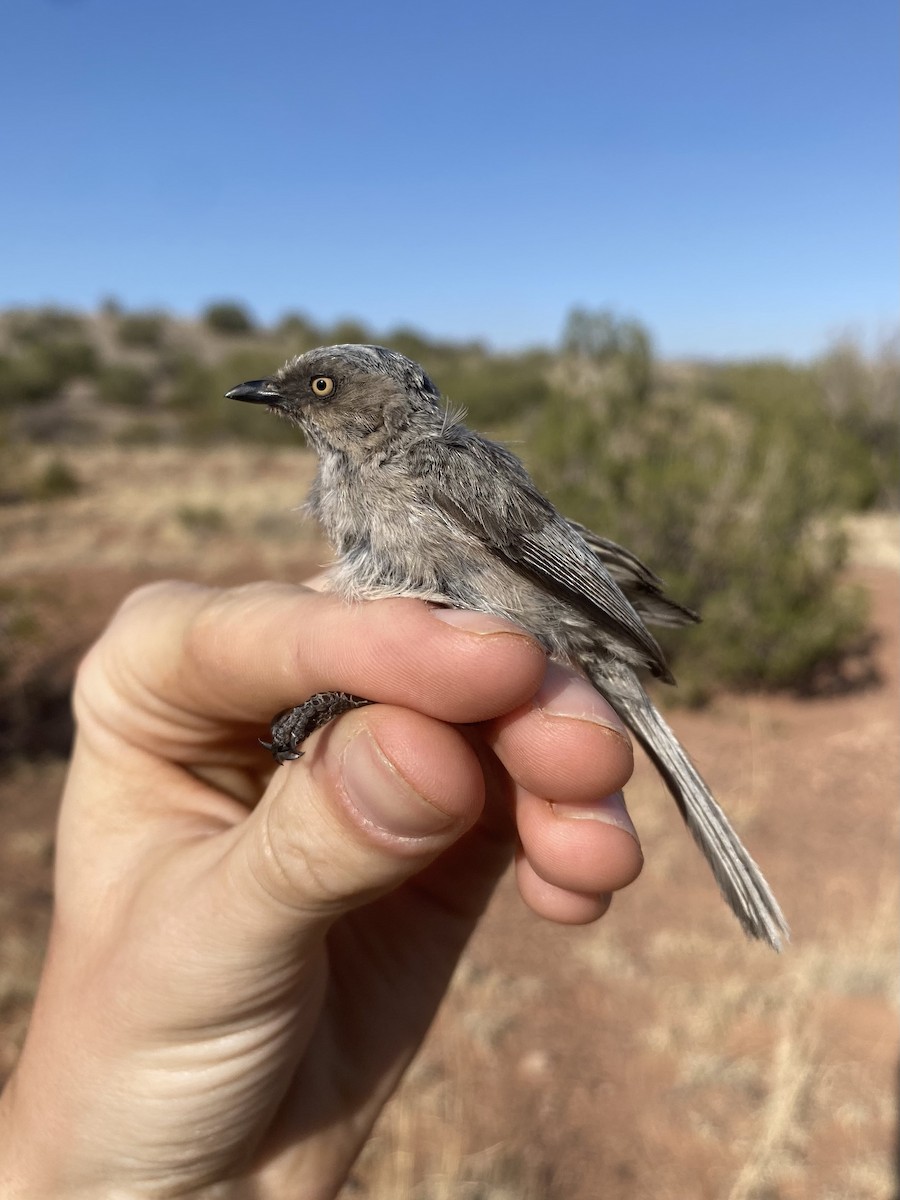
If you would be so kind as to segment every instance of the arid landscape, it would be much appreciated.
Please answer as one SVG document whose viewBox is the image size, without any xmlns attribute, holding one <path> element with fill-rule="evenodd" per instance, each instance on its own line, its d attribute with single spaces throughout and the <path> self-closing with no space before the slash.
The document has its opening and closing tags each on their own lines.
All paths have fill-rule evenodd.
<svg viewBox="0 0 900 1200">
<path fill-rule="evenodd" d="M 900 312 L 897 305 L 897 3 L 603 4 L 216 3 L 35 0 L 3 6 L 5 104 L 0 273 L 0 1094 L 0 1179 L 26 1189 L 63 1159 L 73 1187 L 207 1200 L 243 1187 L 241 1199 L 324 1200 L 400 1200 L 900 1200 Z M 351 633 L 319 639 L 317 619 L 220 627 L 215 603 L 177 635 L 162 610 L 124 631 L 113 670 L 147 701 L 140 723 L 171 747 L 171 713 L 197 737 L 187 773 L 168 761 L 151 780 L 145 746 L 111 743 L 109 789 L 86 755 L 89 728 L 131 736 L 110 673 L 77 694 L 85 729 L 68 791 L 77 667 L 134 589 L 171 578 L 222 590 L 259 581 L 319 584 L 334 552 L 303 508 L 318 465 L 317 510 L 338 512 L 336 540 L 350 567 L 387 589 L 425 586 L 452 603 L 466 597 L 470 549 L 479 585 L 530 602 L 514 571 L 548 593 L 540 621 L 595 624 L 600 654 L 647 666 L 649 691 L 770 885 L 791 932 L 778 952 L 746 936 L 715 883 L 736 873 L 727 850 L 710 870 L 681 819 L 684 767 L 647 740 L 682 800 L 675 802 L 641 748 L 624 795 L 643 847 L 643 870 L 592 926 L 553 925 L 525 905 L 510 869 L 487 904 L 465 876 L 471 842 L 443 860 L 453 895 L 484 909 L 420 1050 L 373 1128 L 359 1102 L 361 1080 L 394 1080 L 384 1067 L 436 985 L 451 922 L 429 922 L 425 941 L 406 940 L 407 917 L 434 913 L 429 875 L 384 898 L 381 941 L 355 910 L 306 955 L 294 914 L 364 887 L 352 838 L 315 829 L 318 769 L 379 829 L 390 794 L 349 724 L 325 732 L 305 761 L 273 767 L 265 720 L 243 748 L 132 665 L 232 706 L 223 678 L 285 690 L 256 717 L 291 703 L 296 654 L 335 655 L 306 691 L 340 686 L 387 702 L 393 685 L 369 687 L 368 661 L 455 705 L 453 671 L 472 650 L 441 666 L 404 611 L 401 654 Z M 604 904 L 589 888 L 617 883 L 615 846 L 590 858 L 590 821 L 548 822 L 541 798 L 563 801 L 581 739 L 547 759 L 513 712 L 503 731 L 540 774 L 515 793 L 536 906 Z M 411 759 L 384 750 L 406 782 L 452 795 L 454 731 L 370 709 Z M 437 710 L 470 719 L 512 668 L 478 663 L 476 707 Z M 576 550 L 530 485 L 575 527 L 598 535 Z M 147 834 L 147 887 L 129 855 L 134 830 Z M 316 895 L 293 887 L 293 833 Z M 475 446 L 461 426 L 504 447 L 527 470 Z M 178 780 L 192 809 L 164 821 Z M 306 1130 L 317 1140 L 298 1165 L 288 1153 Z M 409 673 L 404 649 L 424 654 L 426 679 Z M 181 654 L 172 665 L 153 637 L 176 637 Z M 613 577 L 587 579 L 590 549 Z M 496 764 L 469 728 L 489 783 Z M 163 1039 L 143 1015 L 174 1014 Z M 38 991 L 51 929 L 53 972 Z M 324 1003 L 311 1041 L 309 996 Z M 83 1176 L 71 1138 L 92 1151 Z M 267 971 L 246 966 L 262 945 Z"/>
<path fill-rule="evenodd" d="M 889 1200 L 896 1195 L 898 696 L 900 554 L 895 517 L 855 516 L 849 574 L 871 600 L 872 653 L 829 694 L 721 694 L 701 712 L 675 708 L 672 718 L 774 886 L 793 928 L 793 942 L 780 957 L 745 941 L 719 897 L 653 771 L 641 760 L 627 796 L 647 854 L 644 873 L 595 928 L 563 929 L 540 922 L 521 905 L 511 879 L 504 882 L 458 973 L 450 998 L 403 1089 L 376 1131 L 345 1194 L 383 1200 L 596 1200 Z M 0 1078 L 9 1072 L 24 1034 L 50 918 L 54 821 L 71 729 L 67 700 L 73 665 L 125 593 L 145 580 L 172 575 L 228 584 L 261 577 L 299 579 L 326 560 L 327 552 L 297 513 L 312 461 L 296 448 L 71 446 L 81 490 L 48 503 L 23 499 L 0 506 L 0 590 L 4 604 L 0 800 Z"/>
</svg>

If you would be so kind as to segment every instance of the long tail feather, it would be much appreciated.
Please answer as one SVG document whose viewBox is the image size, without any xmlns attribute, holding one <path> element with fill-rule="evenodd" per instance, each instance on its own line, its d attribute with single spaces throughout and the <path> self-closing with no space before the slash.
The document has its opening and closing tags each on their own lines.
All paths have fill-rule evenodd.
<svg viewBox="0 0 900 1200">
<path fill-rule="evenodd" d="M 633 731 L 661 774 L 678 806 L 689 830 L 711 868 L 724 898 L 738 918 L 747 934 L 764 941 L 778 951 L 789 937 L 789 928 L 771 889 L 667 723 L 646 695 L 642 694 L 639 700 L 610 695 L 610 701 Z"/>
</svg>

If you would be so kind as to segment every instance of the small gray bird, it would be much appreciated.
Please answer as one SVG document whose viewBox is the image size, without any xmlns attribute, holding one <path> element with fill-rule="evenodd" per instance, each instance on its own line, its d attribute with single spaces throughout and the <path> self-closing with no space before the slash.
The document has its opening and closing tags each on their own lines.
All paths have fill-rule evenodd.
<svg viewBox="0 0 900 1200">
<path fill-rule="evenodd" d="M 747 933 L 779 950 L 788 927 L 773 894 L 679 742 L 644 690 L 637 672 L 645 669 L 666 682 L 674 682 L 660 648 L 643 621 L 682 626 L 698 618 L 664 595 L 661 581 L 630 552 L 562 516 L 536 486 L 519 460 L 510 451 L 468 429 L 443 403 L 439 391 L 420 366 L 399 353 L 377 346 L 339 345 L 309 351 L 289 361 L 271 378 L 246 382 L 227 393 L 227 398 L 264 404 L 301 429 L 320 460 L 308 504 L 337 551 L 334 590 L 350 600 L 403 596 L 500 615 L 526 629 L 553 659 L 580 670 L 621 716 L 656 765 L 727 901 Z M 341 713 L 369 702 L 344 693 L 323 693 L 274 719 L 270 749 L 280 762 L 299 757 L 298 745 L 311 733 Z"/>
</svg>

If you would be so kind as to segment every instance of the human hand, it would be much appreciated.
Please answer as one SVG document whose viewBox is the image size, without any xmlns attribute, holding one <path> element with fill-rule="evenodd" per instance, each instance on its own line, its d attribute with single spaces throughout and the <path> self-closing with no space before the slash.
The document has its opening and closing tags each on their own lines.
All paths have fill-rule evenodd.
<svg viewBox="0 0 900 1200">
<path fill-rule="evenodd" d="M 632 770 L 631 744 L 611 709 L 583 680 L 548 662 L 534 641 L 506 622 L 400 599 L 351 606 L 307 588 L 269 584 L 222 590 L 168 582 L 142 589 L 127 600 L 81 666 L 75 694 L 78 734 L 60 815 L 56 871 L 56 908 L 48 955 L 24 1052 L 0 1103 L 0 1191 L 7 1197 L 296 1197 L 319 1200 L 336 1194 L 375 1119 L 422 1041 L 461 952 L 517 842 L 518 888 L 535 912 L 558 922 L 590 922 L 604 913 L 611 892 L 634 880 L 643 861 L 618 793 Z M 380 703 L 349 713 L 309 740 L 302 761 L 276 769 L 256 742 L 272 712 L 325 689 L 350 690 Z"/>
</svg>

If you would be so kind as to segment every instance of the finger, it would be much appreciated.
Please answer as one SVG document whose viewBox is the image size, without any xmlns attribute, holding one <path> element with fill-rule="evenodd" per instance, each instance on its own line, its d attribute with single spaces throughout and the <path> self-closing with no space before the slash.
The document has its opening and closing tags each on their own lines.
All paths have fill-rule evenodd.
<svg viewBox="0 0 900 1200">
<path fill-rule="evenodd" d="M 392 888 L 420 870 L 465 833 L 479 817 L 484 803 L 484 780 L 476 754 L 456 729 L 410 710 L 381 706 L 351 712 L 312 738 L 304 759 L 276 773 L 260 804 L 238 828 L 223 871 L 224 905 L 239 905 L 258 920 L 263 931 L 293 932 L 311 922 L 331 921 L 339 914 Z"/>
<path fill-rule="evenodd" d="M 273 712 L 299 702 L 317 691 L 338 690 L 414 709 L 443 720 L 463 723 L 483 720 L 522 704 L 539 686 L 546 660 L 538 645 L 519 628 L 496 617 L 455 610 L 436 610 L 420 601 L 400 598 L 350 605 L 333 596 L 290 585 L 264 584 L 224 590 L 167 582 L 142 589 L 129 598 L 83 664 L 76 700 L 90 693 L 93 713 L 104 696 L 120 709 L 122 700 L 151 717 L 159 733 L 174 726 L 182 736 L 188 715 L 202 722 L 223 721 L 267 724 Z"/>
<path fill-rule="evenodd" d="M 542 686 L 525 705 L 483 726 L 484 737 L 516 782 L 527 791 L 546 798 L 574 804 L 591 802 L 620 790 L 630 778 L 634 765 L 633 749 L 626 727 L 607 701 L 579 674 L 552 662 L 547 667 Z"/>
<path fill-rule="evenodd" d="M 555 888 L 595 896 L 620 890 L 635 880 L 643 867 L 643 858 L 637 834 L 627 812 L 621 791 L 588 804 L 549 803 L 519 787 L 515 801 L 516 821 L 523 855 L 536 875 Z"/>
<path fill-rule="evenodd" d="M 519 857 L 516 862 L 517 883 L 523 899 L 536 914 L 546 919 L 562 924 L 581 925 L 598 920 L 608 910 L 612 897 L 608 894 L 601 895 L 583 894 L 557 887 L 547 882 L 538 875 L 525 857 Z"/>
</svg>

